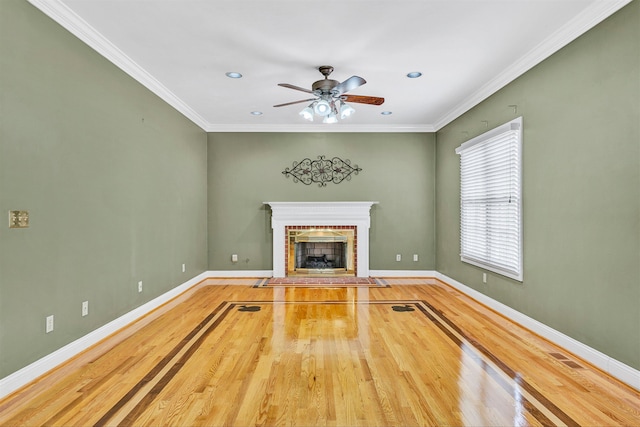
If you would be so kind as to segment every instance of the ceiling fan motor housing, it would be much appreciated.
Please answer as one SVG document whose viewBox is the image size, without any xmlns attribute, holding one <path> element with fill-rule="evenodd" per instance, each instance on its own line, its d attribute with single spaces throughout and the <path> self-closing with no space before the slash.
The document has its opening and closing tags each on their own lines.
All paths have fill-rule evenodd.
<svg viewBox="0 0 640 427">
<path fill-rule="evenodd" d="M 340 82 L 330 79 L 325 79 L 314 82 L 312 86 L 312 90 L 314 93 L 319 92 L 319 94 L 329 94 Z"/>
</svg>

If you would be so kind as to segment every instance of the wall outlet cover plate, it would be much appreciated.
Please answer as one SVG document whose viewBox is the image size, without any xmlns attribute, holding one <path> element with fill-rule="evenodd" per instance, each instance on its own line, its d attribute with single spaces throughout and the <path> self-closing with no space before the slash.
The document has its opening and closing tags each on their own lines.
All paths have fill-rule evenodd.
<svg viewBox="0 0 640 427">
<path fill-rule="evenodd" d="M 28 211 L 9 211 L 9 228 L 29 228 L 29 215 Z"/>
</svg>

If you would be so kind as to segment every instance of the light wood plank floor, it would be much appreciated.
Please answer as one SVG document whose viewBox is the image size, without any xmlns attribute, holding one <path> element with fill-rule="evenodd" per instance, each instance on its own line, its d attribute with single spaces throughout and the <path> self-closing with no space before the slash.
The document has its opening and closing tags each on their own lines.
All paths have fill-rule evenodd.
<svg viewBox="0 0 640 427">
<path fill-rule="evenodd" d="M 0 401 L 0 425 L 14 426 L 117 426 L 238 426 L 271 425 L 320 426 L 512 426 L 539 425 L 640 426 L 640 393 L 612 379 L 584 361 L 512 323 L 450 287 L 433 279 L 386 279 L 351 287 L 271 286 L 261 279 L 209 279 L 152 313 L 90 349 L 34 383 Z"/>
</svg>

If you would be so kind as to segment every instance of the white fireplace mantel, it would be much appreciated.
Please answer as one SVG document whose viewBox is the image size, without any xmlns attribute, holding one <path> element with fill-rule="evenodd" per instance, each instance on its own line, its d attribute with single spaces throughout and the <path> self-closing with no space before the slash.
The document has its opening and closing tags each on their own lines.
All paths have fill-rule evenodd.
<svg viewBox="0 0 640 427">
<path fill-rule="evenodd" d="M 285 226 L 356 226 L 358 239 L 357 250 L 357 277 L 369 277 L 369 244 L 370 210 L 371 206 L 379 202 L 373 201 L 350 201 L 346 202 L 263 202 L 271 207 L 272 213 L 273 245 L 273 277 L 281 278 L 286 276 L 285 256 L 284 251 L 286 236 Z"/>
</svg>

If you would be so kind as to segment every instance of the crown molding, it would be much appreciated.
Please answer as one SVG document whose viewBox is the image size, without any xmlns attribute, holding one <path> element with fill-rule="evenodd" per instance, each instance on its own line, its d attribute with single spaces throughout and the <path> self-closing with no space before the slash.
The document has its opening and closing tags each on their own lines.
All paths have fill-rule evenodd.
<svg viewBox="0 0 640 427">
<path fill-rule="evenodd" d="M 526 72 L 632 1 L 633 0 L 603 0 L 595 1 L 581 13 L 564 26 L 484 85 L 443 116 L 433 124 L 395 125 L 344 125 L 332 126 L 314 124 L 296 125 L 235 125 L 210 123 L 91 26 L 60 0 L 27 0 L 34 6 L 147 88 L 201 128 L 207 132 L 318 132 L 391 133 L 436 132 L 489 97 Z"/>
<path fill-rule="evenodd" d="M 345 133 L 429 133 L 435 132 L 435 127 L 429 124 L 419 125 L 373 125 L 341 124 L 298 124 L 276 125 L 218 125 L 210 124 L 203 129 L 208 132 L 269 132 L 292 133 L 300 132 Z"/>
<path fill-rule="evenodd" d="M 565 25 L 528 52 L 498 75 L 472 94 L 446 114 L 433 125 L 435 131 L 439 130 L 495 93 L 574 40 L 594 27 L 632 1 L 633 0 L 609 0 L 605 1 L 595 1 L 582 12 Z"/>
<path fill-rule="evenodd" d="M 60 0 L 28 0 L 30 3 L 97 52 L 122 70 L 203 129 L 209 126 L 207 121 L 161 83 L 91 26 Z"/>
</svg>

